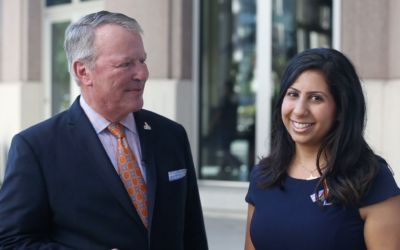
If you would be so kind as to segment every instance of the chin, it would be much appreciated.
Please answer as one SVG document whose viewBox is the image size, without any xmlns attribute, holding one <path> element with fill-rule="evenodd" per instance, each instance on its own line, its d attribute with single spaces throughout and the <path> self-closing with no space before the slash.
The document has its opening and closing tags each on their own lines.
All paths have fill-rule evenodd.
<svg viewBox="0 0 400 250">
<path fill-rule="evenodd" d="M 131 105 L 129 108 L 130 112 L 133 113 L 138 111 L 142 109 L 143 107 L 143 103 L 142 101 L 139 105 L 139 103 L 135 103 L 135 105 Z"/>
<path fill-rule="evenodd" d="M 130 111 L 127 113 L 133 113 L 141 110 L 142 108 L 142 106 L 138 107 L 136 107 L 128 109 Z"/>
<path fill-rule="evenodd" d="M 297 144 L 302 144 L 300 145 L 307 144 L 308 144 L 312 141 L 308 138 L 300 138 L 296 136 L 293 136 L 291 137 L 293 141 Z"/>
<path fill-rule="evenodd" d="M 120 108 L 124 110 L 126 110 L 130 112 L 134 112 L 138 111 L 142 109 L 144 103 L 142 98 L 138 98 L 136 99 L 130 100 L 123 103 L 121 103 Z"/>
</svg>

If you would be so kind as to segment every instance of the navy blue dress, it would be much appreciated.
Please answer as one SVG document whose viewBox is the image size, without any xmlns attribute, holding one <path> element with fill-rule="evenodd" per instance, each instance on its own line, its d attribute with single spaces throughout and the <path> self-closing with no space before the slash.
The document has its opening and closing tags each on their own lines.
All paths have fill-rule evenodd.
<svg viewBox="0 0 400 250">
<path fill-rule="evenodd" d="M 255 206 L 250 229 L 250 235 L 256 250 L 269 249 L 305 249 L 310 250 L 331 249 L 351 250 L 366 249 L 363 233 L 364 223 L 360 216 L 358 208 L 348 208 L 344 210 L 341 206 L 327 205 L 324 211 L 309 198 L 318 183 L 318 179 L 310 180 L 295 179 L 287 175 L 284 180 L 285 191 L 277 187 L 270 189 L 259 189 L 256 182 L 262 178 L 258 175 L 260 171 L 258 165 L 252 169 L 249 190 L 245 201 Z M 380 172 L 374 180 L 371 190 L 361 207 L 377 203 L 400 194 L 400 190 L 395 181 L 392 174 L 387 165 L 381 164 Z"/>
</svg>

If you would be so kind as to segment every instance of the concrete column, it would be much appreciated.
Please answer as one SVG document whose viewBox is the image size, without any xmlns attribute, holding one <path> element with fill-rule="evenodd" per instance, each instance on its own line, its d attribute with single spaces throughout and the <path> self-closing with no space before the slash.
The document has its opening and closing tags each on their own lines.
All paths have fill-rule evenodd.
<svg viewBox="0 0 400 250">
<path fill-rule="evenodd" d="M 0 71 L 0 136 L 0 180 L 2 180 L 9 145 L 13 136 L 20 131 L 36 123 L 40 122 L 43 118 L 43 105 L 41 77 L 41 4 L 41 0 L 2 0 L 1 14 L 0 57 L 1 62 Z"/>
<path fill-rule="evenodd" d="M 357 68 L 359 72 L 364 79 L 383 79 L 387 78 L 388 68 L 388 6 L 388 0 L 374 1 L 376 0 L 353 0 L 349 1 L 342 1 L 342 52 L 349 56 Z"/>
<path fill-rule="evenodd" d="M 400 132 L 397 125 L 400 121 L 399 115 L 394 114 L 396 107 L 400 106 L 400 68 L 398 61 L 400 57 L 400 49 L 398 45 L 400 38 L 400 30 L 398 29 L 400 6 L 400 2 L 396 0 L 384 0 L 380 1 L 370 0 L 353 0 L 351 1 L 342 1 L 342 52 L 346 54 L 352 60 L 359 72 L 364 84 L 364 91 L 367 101 L 368 119 L 365 134 L 367 140 L 374 151 L 386 159 L 393 169 L 397 183 L 400 184 L 400 155 L 398 151 L 400 138 Z"/>
<path fill-rule="evenodd" d="M 400 1 L 396 0 L 389 0 L 388 11 L 388 51 L 388 58 L 389 56 L 388 65 L 388 77 L 391 79 L 400 79 L 400 65 L 399 61 L 400 55 L 400 48 L 399 44 L 400 40 L 400 31 L 399 27 L 400 19 Z"/>
<path fill-rule="evenodd" d="M 1 17 L 1 50 L 2 60 L 1 71 L 2 81 L 12 82 L 13 81 L 38 81 L 42 78 L 40 77 L 41 67 L 41 6 L 42 2 L 39 0 L 2 0 Z"/>
<path fill-rule="evenodd" d="M 120 12 L 136 19 L 140 24 L 144 31 L 144 45 L 148 55 L 148 63 L 151 79 L 191 79 L 192 49 L 192 0 L 132 0 L 128 1 L 124 0 L 105 0 L 106 9 L 113 12 Z"/>
<path fill-rule="evenodd" d="M 186 129 L 188 133 L 190 141 L 193 143 L 196 131 L 192 131 L 193 118 L 191 114 L 193 102 L 192 59 L 192 49 L 200 49 L 198 48 L 192 48 L 192 0 L 119 0 L 105 0 L 105 9 L 109 11 L 122 13 L 127 15 L 136 19 L 142 27 L 144 31 L 143 41 L 148 57 L 147 64 L 150 72 L 150 76 L 146 86 L 145 95 L 145 108 L 165 116 L 182 124 Z"/>
</svg>

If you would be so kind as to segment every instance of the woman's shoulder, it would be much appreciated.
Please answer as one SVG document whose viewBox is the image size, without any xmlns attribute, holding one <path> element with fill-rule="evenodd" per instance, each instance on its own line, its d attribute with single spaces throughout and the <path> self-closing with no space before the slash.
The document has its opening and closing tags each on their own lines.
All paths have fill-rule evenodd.
<svg viewBox="0 0 400 250">
<path fill-rule="evenodd" d="M 394 178 L 394 175 L 390 167 L 384 158 L 380 157 L 381 156 L 376 156 L 380 166 L 379 171 L 375 178 L 371 180 L 372 182 L 370 191 L 362 202 L 361 207 L 362 207 L 378 203 L 385 200 L 397 195 L 400 195 L 400 190 Z"/>
<path fill-rule="evenodd" d="M 250 180 L 251 182 L 256 181 L 263 181 L 267 180 L 272 177 L 272 175 L 271 173 L 267 173 L 267 171 L 266 167 L 260 164 L 258 164 L 254 166 L 250 174 Z"/>
<path fill-rule="evenodd" d="M 264 166 L 261 164 L 256 164 L 251 171 L 250 176 L 250 183 L 247 195 L 246 195 L 245 199 L 247 203 L 254 205 L 255 203 L 254 199 L 257 199 L 257 193 L 259 193 L 261 189 L 260 190 L 259 184 L 264 182 L 270 178 L 271 178 L 271 174 L 267 174 L 265 170 L 266 170 Z"/>
</svg>

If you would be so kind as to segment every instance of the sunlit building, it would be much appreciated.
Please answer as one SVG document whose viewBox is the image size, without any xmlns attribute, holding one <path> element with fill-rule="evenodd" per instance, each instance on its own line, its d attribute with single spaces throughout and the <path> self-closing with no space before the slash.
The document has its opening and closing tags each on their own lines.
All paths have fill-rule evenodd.
<svg viewBox="0 0 400 250">
<path fill-rule="evenodd" d="M 260 157 L 267 156 L 271 146 L 271 118 L 282 75 L 288 63 L 294 55 L 308 48 L 329 47 L 342 51 L 354 62 L 362 78 L 368 102 L 368 121 L 365 135 L 372 148 L 387 160 L 396 174 L 400 176 L 400 155 L 399 151 L 400 131 L 397 126 L 400 121 L 395 111 L 400 105 L 400 48 L 397 44 L 400 40 L 400 1 L 394 0 L 170 0 L 0 0 L 0 180 L 3 179 L 8 150 L 13 135 L 26 128 L 67 109 L 80 93 L 79 87 L 71 79 L 67 70 L 67 61 L 63 48 L 64 33 L 67 26 L 84 15 L 102 10 L 124 13 L 138 20 L 144 30 L 144 44 L 147 52 L 150 77 L 146 84 L 144 108 L 154 111 L 182 124 L 188 132 L 198 176 L 203 208 L 210 213 L 223 211 L 229 213 L 243 215 L 247 205 L 244 200 L 248 185 L 249 173 Z M 400 177 L 395 177 L 400 184 Z"/>
</svg>

